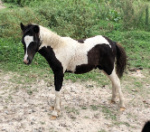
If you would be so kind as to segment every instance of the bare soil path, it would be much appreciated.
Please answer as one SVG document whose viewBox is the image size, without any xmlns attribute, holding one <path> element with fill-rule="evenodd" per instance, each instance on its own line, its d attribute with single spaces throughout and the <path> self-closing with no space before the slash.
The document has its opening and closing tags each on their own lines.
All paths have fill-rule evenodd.
<svg viewBox="0 0 150 132">
<path fill-rule="evenodd" d="M 118 104 L 110 104 L 109 101 L 111 97 L 111 85 L 107 85 L 101 88 L 97 83 L 91 81 L 85 82 L 78 82 L 74 83 L 70 81 L 65 81 L 62 91 L 62 107 L 61 116 L 55 120 L 51 120 L 50 117 L 51 112 L 49 108 L 54 102 L 54 87 L 52 84 L 48 85 L 44 80 L 35 75 L 29 76 L 28 77 L 36 78 L 36 80 L 29 84 L 25 82 L 26 75 L 24 79 L 15 73 L 7 72 L 9 73 L 4 72 L 0 69 L 0 132 L 141 132 L 143 125 L 150 117 L 150 92 L 144 91 L 147 89 L 150 89 L 150 83 L 146 83 L 141 87 L 146 89 L 141 91 L 139 89 L 133 88 L 129 89 L 129 84 L 132 88 L 133 82 L 128 82 L 127 80 L 130 76 L 139 79 L 140 74 L 138 77 L 133 74 L 128 74 L 126 78 L 122 81 L 123 91 L 126 99 L 127 109 L 123 113 L 119 112 Z M 146 79 L 143 74 L 140 79 Z"/>
<path fill-rule="evenodd" d="M 6 8 L 2 3 L 2 1 L 0 0 L 0 10 Z"/>
</svg>

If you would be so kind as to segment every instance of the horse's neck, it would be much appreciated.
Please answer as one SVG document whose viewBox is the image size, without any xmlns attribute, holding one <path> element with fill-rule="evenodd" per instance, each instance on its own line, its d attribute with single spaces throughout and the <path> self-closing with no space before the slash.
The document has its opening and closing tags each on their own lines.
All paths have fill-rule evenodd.
<svg viewBox="0 0 150 132">
<path fill-rule="evenodd" d="M 49 46 L 54 49 L 58 48 L 59 47 L 60 47 L 65 44 L 65 43 L 62 37 L 51 31 L 43 27 L 39 27 L 42 29 L 40 33 L 40 37 L 42 44 L 40 48 L 44 47 L 45 45 L 46 47 Z"/>
</svg>

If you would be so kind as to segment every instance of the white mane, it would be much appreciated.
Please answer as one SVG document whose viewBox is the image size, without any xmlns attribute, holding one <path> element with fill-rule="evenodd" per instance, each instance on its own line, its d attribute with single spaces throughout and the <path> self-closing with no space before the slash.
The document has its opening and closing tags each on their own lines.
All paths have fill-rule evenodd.
<svg viewBox="0 0 150 132">
<path fill-rule="evenodd" d="M 59 47 L 63 47 L 61 46 L 65 45 L 65 43 L 62 38 L 61 36 L 57 35 L 57 33 L 55 33 L 48 29 L 42 26 L 38 26 L 40 27 L 40 37 L 42 44 L 39 49 L 40 49 L 45 46 L 48 47 L 46 46 L 50 46 L 55 49 Z"/>
</svg>

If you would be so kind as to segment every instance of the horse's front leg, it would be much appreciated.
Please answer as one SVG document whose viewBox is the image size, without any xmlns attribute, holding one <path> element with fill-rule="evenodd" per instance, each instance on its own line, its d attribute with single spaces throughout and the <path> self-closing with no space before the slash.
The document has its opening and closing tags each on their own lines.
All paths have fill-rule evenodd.
<svg viewBox="0 0 150 132">
<path fill-rule="evenodd" d="M 55 101 L 54 108 L 52 114 L 52 119 L 56 119 L 54 118 L 58 117 L 61 107 L 61 96 L 60 92 L 62 85 L 64 75 L 63 72 L 59 71 L 55 72 L 54 73 L 54 78 L 55 92 Z"/>
</svg>

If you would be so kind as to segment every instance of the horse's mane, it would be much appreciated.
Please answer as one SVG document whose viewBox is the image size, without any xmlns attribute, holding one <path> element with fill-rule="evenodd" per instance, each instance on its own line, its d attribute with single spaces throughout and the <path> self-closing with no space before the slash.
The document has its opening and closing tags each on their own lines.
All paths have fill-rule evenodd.
<svg viewBox="0 0 150 132">
<path fill-rule="evenodd" d="M 39 37 L 40 37 L 42 43 L 41 47 L 46 46 L 51 46 L 53 48 L 57 48 L 59 46 L 60 48 L 61 44 L 62 46 L 64 42 L 63 41 L 61 36 L 60 36 L 56 33 L 51 31 L 51 30 L 40 25 L 39 24 L 40 29 L 40 33 Z"/>
</svg>

